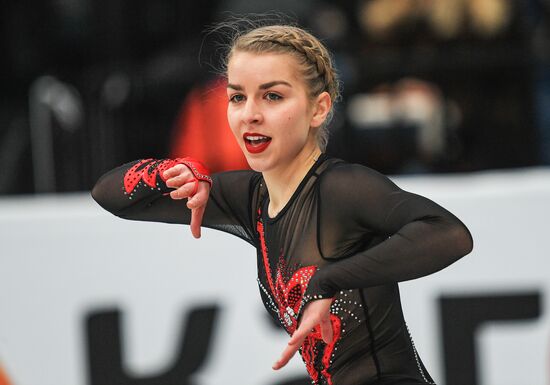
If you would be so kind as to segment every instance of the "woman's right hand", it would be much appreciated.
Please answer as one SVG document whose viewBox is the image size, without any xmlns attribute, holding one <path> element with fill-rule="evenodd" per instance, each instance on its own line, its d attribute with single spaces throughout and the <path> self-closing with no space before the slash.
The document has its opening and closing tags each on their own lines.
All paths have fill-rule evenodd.
<svg viewBox="0 0 550 385">
<path fill-rule="evenodd" d="M 185 164 L 178 164 L 164 171 L 163 176 L 166 181 L 166 186 L 176 189 L 170 192 L 171 199 L 178 200 L 188 198 L 187 206 L 191 211 L 191 219 L 190 226 L 192 234 L 195 238 L 200 238 L 201 234 L 201 223 L 209 196 L 210 188 L 210 184 L 205 181 L 198 181 L 194 176 L 190 169 Z"/>
</svg>

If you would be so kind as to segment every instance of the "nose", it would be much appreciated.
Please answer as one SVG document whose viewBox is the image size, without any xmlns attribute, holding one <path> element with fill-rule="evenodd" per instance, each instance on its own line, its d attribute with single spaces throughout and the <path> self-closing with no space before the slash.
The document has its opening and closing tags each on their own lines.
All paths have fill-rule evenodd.
<svg viewBox="0 0 550 385">
<path fill-rule="evenodd" d="M 243 120 L 247 125 L 252 124 L 260 124 L 263 120 L 263 116 L 259 107 L 255 101 L 251 98 L 246 101 L 246 104 L 243 113 Z"/>
</svg>

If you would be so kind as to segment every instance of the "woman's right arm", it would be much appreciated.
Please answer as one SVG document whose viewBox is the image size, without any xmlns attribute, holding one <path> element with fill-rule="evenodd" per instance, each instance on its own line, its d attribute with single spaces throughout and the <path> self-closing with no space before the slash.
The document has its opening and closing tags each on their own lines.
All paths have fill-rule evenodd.
<svg viewBox="0 0 550 385">
<path fill-rule="evenodd" d="M 229 225 L 241 227 L 247 229 L 251 228 L 249 203 L 252 183 L 257 174 L 252 171 L 234 171 L 219 173 L 212 176 L 212 188 L 204 181 L 198 182 L 198 188 L 195 194 L 190 194 L 194 188 L 194 183 L 185 183 L 191 174 L 187 168 L 174 160 L 166 159 L 162 160 L 148 159 L 127 163 L 108 172 L 99 179 L 92 191 L 92 196 L 104 209 L 124 219 L 171 223 L 192 224 L 192 211 L 203 207 L 204 217 L 198 218 L 198 228 L 202 224 L 208 227 L 219 228 Z M 177 175 L 171 172 L 179 167 L 182 172 Z M 191 199 L 185 200 L 189 195 Z"/>
</svg>

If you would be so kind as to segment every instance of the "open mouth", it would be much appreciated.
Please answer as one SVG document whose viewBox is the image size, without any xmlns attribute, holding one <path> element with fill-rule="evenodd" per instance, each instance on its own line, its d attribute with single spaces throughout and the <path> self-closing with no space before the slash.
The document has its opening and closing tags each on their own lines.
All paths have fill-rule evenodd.
<svg viewBox="0 0 550 385">
<path fill-rule="evenodd" d="M 254 133 L 245 133 L 243 137 L 247 150 L 252 153 L 258 153 L 264 151 L 269 145 L 271 141 L 271 138 L 267 136 Z"/>
</svg>

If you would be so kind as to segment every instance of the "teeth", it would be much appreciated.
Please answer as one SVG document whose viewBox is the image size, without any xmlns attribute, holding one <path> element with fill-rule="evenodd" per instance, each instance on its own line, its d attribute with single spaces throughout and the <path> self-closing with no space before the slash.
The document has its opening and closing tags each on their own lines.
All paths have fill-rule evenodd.
<svg viewBox="0 0 550 385">
<path fill-rule="evenodd" d="M 249 140 L 254 141 L 262 140 L 263 139 L 267 139 L 267 137 L 263 136 L 249 136 L 245 137 Z"/>
</svg>

